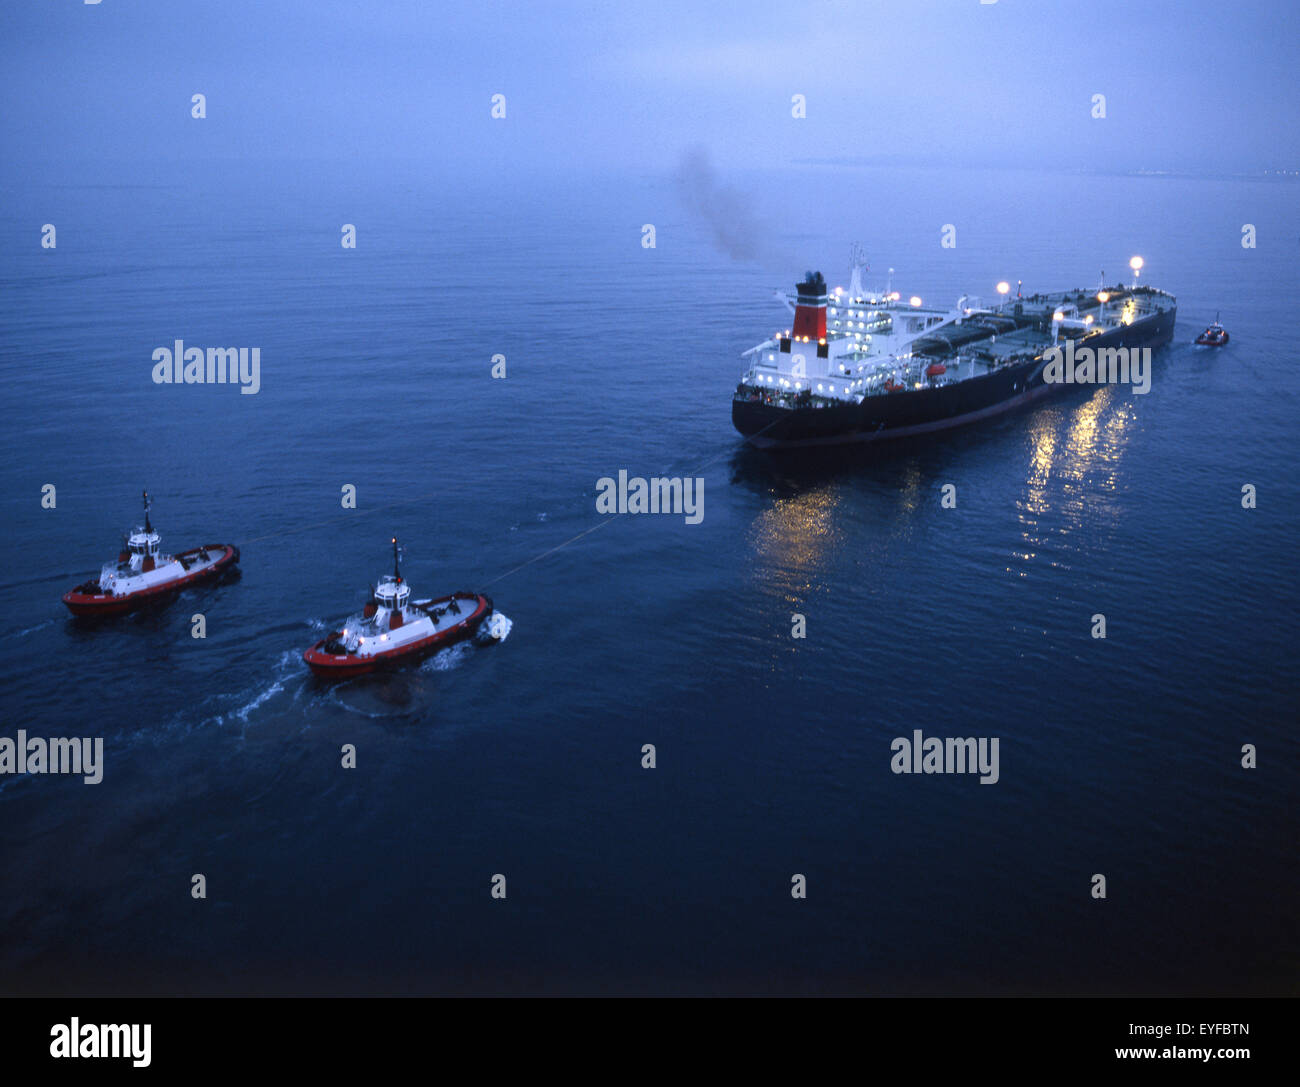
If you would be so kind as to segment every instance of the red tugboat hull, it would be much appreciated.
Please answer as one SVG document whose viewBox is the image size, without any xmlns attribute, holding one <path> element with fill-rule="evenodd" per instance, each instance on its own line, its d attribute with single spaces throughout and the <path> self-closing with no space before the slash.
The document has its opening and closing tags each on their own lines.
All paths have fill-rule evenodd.
<svg viewBox="0 0 1300 1087">
<path fill-rule="evenodd" d="M 491 599 L 481 594 L 458 592 L 444 597 L 422 603 L 421 608 L 443 605 L 453 600 L 475 602 L 474 610 L 459 622 L 419 640 L 400 647 L 363 656 L 355 653 L 333 654 L 323 650 L 326 643 L 339 638 L 341 631 L 320 640 L 304 653 L 303 659 L 316 676 L 334 679 L 349 678 L 373 672 L 398 663 L 412 663 L 474 636 L 482 624 L 494 612 Z"/>
<path fill-rule="evenodd" d="M 112 616 L 124 614 L 149 603 L 156 602 L 180 590 L 213 578 L 237 565 L 240 559 L 239 549 L 235 545 L 215 544 L 197 547 L 172 557 L 176 559 L 198 558 L 200 551 L 223 552 L 217 560 L 199 570 L 135 592 L 120 595 L 104 594 L 98 591 L 98 583 L 94 581 L 86 582 L 63 595 L 62 600 L 75 616 Z"/>
</svg>

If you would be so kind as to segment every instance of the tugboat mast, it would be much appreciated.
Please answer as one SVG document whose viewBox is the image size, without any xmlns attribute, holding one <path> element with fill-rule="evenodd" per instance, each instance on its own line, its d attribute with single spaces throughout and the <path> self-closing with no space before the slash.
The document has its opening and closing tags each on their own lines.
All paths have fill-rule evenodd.
<svg viewBox="0 0 1300 1087">
<path fill-rule="evenodd" d="M 149 513 L 151 508 L 151 502 L 148 495 L 147 490 L 142 492 L 145 515 L 145 532 L 151 534 L 153 530 L 150 521 Z"/>
<path fill-rule="evenodd" d="M 394 578 L 399 585 L 402 580 L 400 573 L 399 562 L 399 551 L 397 542 L 394 536 L 392 540 L 394 563 Z"/>
</svg>

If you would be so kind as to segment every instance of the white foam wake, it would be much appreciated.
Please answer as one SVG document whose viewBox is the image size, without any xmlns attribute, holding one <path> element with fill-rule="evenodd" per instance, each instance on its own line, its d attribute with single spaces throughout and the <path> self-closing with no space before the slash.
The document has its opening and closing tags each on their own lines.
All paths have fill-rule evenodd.
<svg viewBox="0 0 1300 1087">
<path fill-rule="evenodd" d="M 249 714 L 275 695 L 283 690 L 283 684 L 279 681 L 275 681 L 271 686 L 262 692 L 240 709 L 232 712 L 231 716 L 247 723 Z"/>
<path fill-rule="evenodd" d="M 12 638 L 21 638 L 34 633 L 44 628 L 53 624 L 54 620 L 51 619 L 34 626 L 19 631 L 15 633 L 5 635 L 3 640 L 8 640 Z"/>
<path fill-rule="evenodd" d="M 503 642 L 508 636 L 513 626 L 513 622 L 502 612 L 496 611 L 491 617 L 486 625 L 490 637 L 497 642 Z"/>
<path fill-rule="evenodd" d="M 464 661 L 473 648 L 471 644 L 466 641 L 440 651 L 422 663 L 418 669 L 423 673 L 448 671 L 457 667 Z"/>
</svg>

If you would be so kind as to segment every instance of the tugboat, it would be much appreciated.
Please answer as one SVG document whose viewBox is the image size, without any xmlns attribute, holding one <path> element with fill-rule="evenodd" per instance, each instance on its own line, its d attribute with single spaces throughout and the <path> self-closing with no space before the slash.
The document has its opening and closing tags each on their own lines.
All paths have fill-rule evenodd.
<svg viewBox="0 0 1300 1087">
<path fill-rule="evenodd" d="M 1219 321 L 1219 316 L 1216 312 L 1215 322 L 1210 325 L 1196 338 L 1195 343 L 1202 346 L 1219 346 L 1226 345 L 1230 340 L 1229 334 Z"/>
<path fill-rule="evenodd" d="M 883 292 L 868 290 L 863 283 L 866 262 L 855 248 L 849 288 L 829 288 L 821 272 L 809 271 L 790 294 L 777 291 L 777 297 L 794 313 L 792 325 L 745 352 L 746 369 L 732 397 L 732 424 L 754 447 L 774 449 L 849 443 L 877 443 L 945 430 L 1036 402 L 1066 384 L 1048 374 L 1054 348 L 1087 348 L 1090 353 L 1160 347 L 1171 341 L 1176 319 L 1176 299 L 1168 293 L 1137 283 L 1143 259 L 1132 257 L 1133 284 L 1106 284 L 1104 273 L 1098 288 L 1027 294 L 1003 280 L 996 285 L 999 301 L 988 306 L 966 294 L 952 307 L 925 305 L 918 296 L 903 297 L 889 282 Z"/>
<path fill-rule="evenodd" d="M 150 519 L 151 501 L 146 490 L 143 495 L 145 522 L 126 536 L 116 562 L 104 564 L 97 579 L 88 580 L 63 595 L 62 600 L 75 616 L 100 616 L 119 615 L 151 602 L 155 602 L 183 588 L 215 577 L 237 565 L 240 557 L 239 548 L 229 544 L 207 544 L 173 556 L 160 553 L 160 535 L 154 531 Z"/>
<path fill-rule="evenodd" d="M 397 540 L 393 538 L 393 574 L 383 576 L 360 615 L 347 619 L 342 628 L 316 643 L 304 653 L 304 660 L 316 676 L 339 678 L 358 676 L 397 662 L 412 662 L 476 635 L 482 640 L 500 640 L 508 626 L 503 616 L 495 615 L 493 602 L 485 595 L 461 591 L 437 599 L 413 600 L 410 588 L 401 575 Z"/>
</svg>

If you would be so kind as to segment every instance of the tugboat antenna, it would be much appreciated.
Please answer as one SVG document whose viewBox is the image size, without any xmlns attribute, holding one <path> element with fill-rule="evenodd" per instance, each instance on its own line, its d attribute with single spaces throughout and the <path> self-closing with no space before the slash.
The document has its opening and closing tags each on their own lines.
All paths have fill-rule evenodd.
<svg viewBox="0 0 1300 1087">
<path fill-rule="evenodd" d="M 145 529 L 146 533 L 152 533 L 152 529 L 149 514 L 151 507 L 151 502 L 148 495 L 147 490 L 142 491 L 144 508 L 146 517 L 145 520 Z"/>
</svg>

